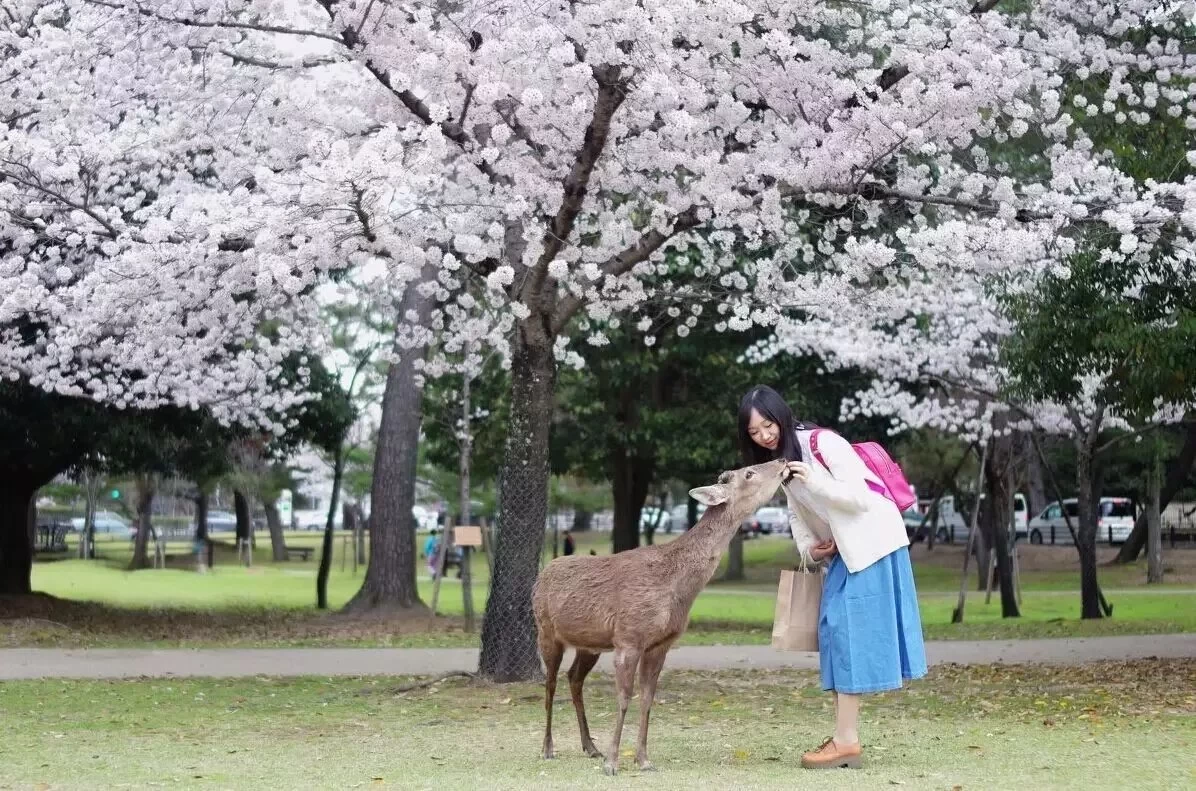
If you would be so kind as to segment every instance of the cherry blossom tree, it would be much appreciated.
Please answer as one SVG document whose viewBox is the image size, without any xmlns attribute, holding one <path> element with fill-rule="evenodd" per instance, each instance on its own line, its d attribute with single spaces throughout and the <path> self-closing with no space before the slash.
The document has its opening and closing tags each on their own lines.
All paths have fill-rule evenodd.
<svg viewBox="0 0 1196 791">
<path fill-rule="evenodd" d="M 1045 1 L 1003 13 L 995 0 L 881 0 L 868 4 L 804 0 L 688 3 L 611 0 L 532 7 L 511 1 L 410 3 L 279 0 L 84 0 L 69 4 L 22 0 L 24 14 L 70 17 L 41 27 L 62 44 L 84 38 L 81 58 L 110 47 L 99 61 L 127 64 L 125 72 L 106 71 L 100 93 L 121 85 L 129 107 L 156 108 L 142 135 L 176 156 L 219 174 L 224 192 L 200 190 L 187 167 L 155 196 L 140 230 L 76 197 L 70 210 L 97 240 L 111 229 L 145 267 L 199 279 L 198 294 L 233 305 L 253 286 L 253 311 L 281 308 L 329 267 L 386 260 L 398 309 L 398 378 L 436 373 L 441 361 L 420 352 L 436 332 L 503 349 L 511 370 L 511 406 L 492 587 L 483 629 L 482 673 L 497 680 L 525 679 L 540 673 L 529 603 L 547 515 L 548 437 L 557 360 L 573 361 L 563 331 L 582 315 L 593 327 L 589 342 L 603 344 L 603 324 L 638 320 L 650 306 L 706 303 L 716 328 L 771 326 L 797 311 L 826 322 L 855 310 L 861 288 L 909 283 L 922 282 L 921 298 L 937 298 L 939 279 L 923 276 L 922 268 L 982 270 L 1056 261 L 1072 227 L 1105 226 L 1148 246 L 1159 226 L 1196 226 L 1192 184 L 1163 181 L 1139 185 L 1108 167 L 1072 129 L 1060 89 L 1065 74 L 1149 74 L 1153 92 L 1125 83 L 1142 106 L 1188 115 L 1190 5 Z M 1036 168 L 1015 174 L 987 154 L 985 140 L 1023 140 Z M 70 46 L 44 46 L 41 38 L 27 49 L 70 74 L 80 66 Z M 385 397 L 408 404 L 419 392 L 397 378 Z M 108 126 L 94 125 L 88 139 L 114 140 Z M 462 286 L 473 279 L 486 285 L 482 300 Z M 75 86 L 56 87 L 70 107 Z M 20 137 L 44 140 L 41 126 Z M 104 29 L 102 46 L 85 31 Z"/>
</svg>

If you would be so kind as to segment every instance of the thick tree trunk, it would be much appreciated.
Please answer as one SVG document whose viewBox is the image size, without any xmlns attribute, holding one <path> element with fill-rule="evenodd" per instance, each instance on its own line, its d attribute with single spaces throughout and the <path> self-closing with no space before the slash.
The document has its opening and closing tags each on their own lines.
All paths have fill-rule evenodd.
<svg viewBox="0 0 1196 791">
<path fill-rule="evenodd" d="M 1080 432 L 1075 441 L 1076 451 L 1077 494 L 1079 523 L 1076 539 L 1080 562 L 1082 619 L 1098 619 L 1103 617 L 1100 601 L 1100 592 L 1097 577 L 1096 536 L 1098 519 L 1096 494 L 1094 490 L 1093 459 L 1093 443 L 1088 439 L 1090 432 Z"/>
<path fill-rule="evenodd" d="M 251 511 L 248 497 L 242 490 L 234 490 L 235 535 L 239 546 L 241 541 L 250 540 L 252 530 L 251 521 Z"/>
<path fill-rule="evenodd" d="M 490 680 L 503 682 L 536 680 L 542 676 L 531 606 L 532 589 L 538 573 L 547 516 L 549 433 L 553 410 L 555 367 L 551 334 L 540 323 L 544 319 L 535 315 L 521 324 L 512 355 L 509 429 L 500 480 L 498 525 L 494 545 L 493 576 L 483 622 L 479 673 Z"/>
<path fill-rule="evenodd" d="M 1196 460 L 1196 418 L 1185 424 L 1184 444 L 1176 458 L 1169 464 L 1159 497 L 1159 509 L 1164 510 L 1184 486 Z M 1112 562 L 1120 564 L 1131 563 L 1137 559 L 1146 546 L 1148 533 L 1145 513 L 1137 518 L 1133 531 Z"/>
<path fill-rule="evenodd" d="M 29 533 L 29 513 L 37 487 L 33 482 L 15 477 L 7 470 L 5 475 L 0 475 L 0 595 L 15 594 L 27 594 L 31 592 L 31 575 L 34 543 Z"/>
<path fill-rule="evenodd" d="M 741 581 L 745 579 L 744 564 L 744 537 L 742 532 L 737 531 L 729 545 L 728 552 L 728 563 L 723 577 L 723 581 Z"/>
<path fill-rule="evenodd" d="M 209 538 L 208 524 L 209 502 L 210 497 L 209 493 L 201 488 L 196 500 L 196 532 L 195 536 L 197 542 L 207 542 Z"/>
<path fill-rule="evenodd" d="M 1146 482 L 1146 501 L 1145 516 L 1148 530 L 1147 551 L 1148 562 L 1147 579 L 1148 584 L 1157 584 L 1163 582 L 1161 519 L 1161 473 L 1158 446 L 1156 441 L 1154 455 Z"/>
<path fill-rule="evenodd" d="M 571 532 L 576 533 L 590 530 L 592 525 L 592 520 L 593 516 L 592 512 L 577 507 L 574 512 L 572 521 Z"/>
<path fill-rule="evenodd" d="M 612 449 L 609 462 L 612 478 L 613 512 L 612 549 L 614 553 L 636 548 L 640 545 L 640 518 L 654 475 L 655 463 L 653 459 L 631 456 L 624 448 Z"/>
<path fill-rule="evenodd" d="M 990 532 L 991 520 L 988 516 L 989 505 L 986 500 L 982 505 L 980 515 L 977 538 L 975 544 L 975 555 L 977 562 L 977 590 L 982 592 L 987 589 L 987 580 L 992 564 L 992 554 L 993 538 Z"/>
<path fill-rule="evenodd" d="M 134 544 L 134 552 L 129 566 L 130 570 L 146 569 L 151 566 L 147 551 L 148 543 L 152 535 L 152 504 L 155 493 L 156 481 L 152 474 L 144 474 L 138 477 L 136 486 L 137 498 L 137 532 Z"/>
<path fill-rule="evenodd" d="M 1012 436 L 1002 435 L 991 440 L 990 461 L 985 471 L 985 488 L 988 506 L 985 510 L 989 522 L 988 533 L 991 540 L 991 552 L 995 554 L 1003 617 L 1020 617 L 1014 584 L 1012 558 L 1010 552 L 1010 538 L 1013 515 L 1013 461 L 1014 445 Z M 987 577 L 992 560 L 985 567 Z"/>
<path fill-rule="evenodd" d="M 416 363 L 426 355 L 426 345 L 402 349 L 396 336 L 396 345 L 401 357 L 389 367 L 384 393 L 371 487 L 371 513 L 369 518 L 370 550 L 366 575 L 361 588 L 345 608 L 348 613 L 424 607 L 417 589 L 414 508 L 419 435 L 422 416 L 422 388 L 416 377 Z M 433 307 L 432 297 L 425 297 L 413 284 L 407 288 L 398 313 L 401 318 L 414 310 L 417 326 L 426 326 Z M 408 329 L 401 326 L 396 332 L 406 335 Z"/>
<path fill-rule="evenodd" d="M 288 560 L 283 527 L 276 499 L 263 502 L 268 531 L 270 536 L 272 552 L 272 558 L 274 562 L 284 562 Z"/>
</svg>

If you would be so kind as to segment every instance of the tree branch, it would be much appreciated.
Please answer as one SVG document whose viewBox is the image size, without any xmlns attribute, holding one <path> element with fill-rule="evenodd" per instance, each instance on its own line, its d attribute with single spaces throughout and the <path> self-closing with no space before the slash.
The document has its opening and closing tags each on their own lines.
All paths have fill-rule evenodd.
<svg viewBox="0 0 1196 791">
<path fill-rule="evenodd" d="M 611 276 L 618 276 L 627 273 L 638 264 L 646 260 L 663 245 L 675 236 L 698 227 L 702 222 L 699 217 L 699 207 L 692 206 L 672 219 L 671 227 L 668 231 L 652 230 L 641 236 L 639 240 L 608 260 L 602 267 L 604 274 Z M 554 333 L 560 333 L 582 306 L 582 300 L 574 295 L 569 295 L 561 300 L 557 306 L 551 321 L 551 328 Z"/>
<path fill-rule="evenodd" d="M 138 5 L 100 0 L 83 0 L 89 4 L 96 5 L 122 11 L 132 11 L 143 16 L 165 22 L 188 27 L 210 29 L 234 29 L 273 33 L 283 35 L 318 38 L 341 43 L 341 39 L 333 34 L 321 31 L 262 24 L 232 21 L 208 21 L 189 18 L 168 16 Z"/>
</svg>

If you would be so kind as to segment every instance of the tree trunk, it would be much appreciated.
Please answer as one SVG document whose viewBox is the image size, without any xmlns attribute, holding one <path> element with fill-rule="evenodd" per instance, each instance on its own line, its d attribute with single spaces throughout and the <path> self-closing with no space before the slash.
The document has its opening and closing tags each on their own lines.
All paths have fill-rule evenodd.
<svg viewBox="0 0 1196 791">
<path fill-rule="evenodd" d="M 636 548 L 640 545 L 640 521 L 642 512 L 654 474 L 655 460 L 630 455 L 626 448 L 613 449 L 610 455 L 610 466 L 612 474 L 613 514 L 612 549 L 614 553 Z"/>
<path fill-rule="evenodd" d="M 426 344 L 403 349 L 399 342 L 408 336 L 409 328 L 400 324 L 396 331 L 396 348 L 401 356 L 389 367 L 383 397 L 381 422 L 378 432 L 371 486 L 371 511 L 369 519 L 370 552 L 364 583 L 346 607 L 347 612 L 424 608 L 417 589 L 414 506 L 419 436 L 422 417 L 422 387 L 417 378 L 416 364 L 426 356 Z M 407 287 L 398 312 L 400 320 L 414 310 L 416 327 L 427 326 L 433 307 L 433 297 L 422 295 L 414 282 Z"/>
<path fill-rule="evenodd" d="M 493 576 L 483 622 L 479 674 L 495 682 L 532 681 L 542 676 L 531 606 L 532 587 L 538 574 L 546 524 L 549 469 L 548 456 L 550 427 L 553 411 L 555 367 L 552 336 L 543 323 L 544 317 L 535 315 L 521 324 L 512 354 L 509 428 L 500 479 L 498 526 L 494 543 Z"/>
<path fill-rule="evenodd" d="M 977 591 L 984 592 L 987 588 L 987 582 L 992 564 L 992 556 L 993 538 L 990 533 L 991 521 L 988 515 L 989 504 L 986 500 L 981 507 L 977 539 L 975 543 L 975 554 L 977 562 Z"/>
<path fill-rule="evenodd" d="M 989 523 L 988 533 L 991 540 L 991 552 L 995 553 L 1002 608 L 1002 618 L 1020 617 L 1014 584 L 1012 558 L 1010 552 L 1010 539 L 1013 516 L 1014 460 L 1014 446 L 1013 437 L 1007 434 L 994 437 L 991 441 L 990 461 L 985 470 L 985 489 L 988 505 L 986 512 Z M 990 573 L 991 561 L 985 566 L 986 576 Z"/>
<path fill-rule="evenodd" d="M 665 508 L 667 501 L 667 493 L 661 492 L 657 500 L 656 511 L 653 519 L 644 527 L 644 535 L 645 543 L 650 546 L 654 544 L 654 540 L 655 534 L 665 513 Z"/>
<path fill-rule="evenodd" d="M 0 476 L 0 595 L 27 594 L 31 592 L 31 575 L 34 543 L 29 533 L 29 513 L 37 488 L 34 483 L 12 475 L 9 470 Z"/>
<path fill-rule="evenodd" d="M 357 564 L 363 566 L 367 563 L 366 547 L 367 521 L 360 503 L 354 503 L 355 516 L 353 537 Z"/>
<path fill-rule="evenodd" d="M 471 419 L 472 410 L 471 399 L 471 378 L 468 371 L 464 371 L 462 387 L 462 409 L 463 431 L 459 469 L 459 492 L 458 525 L 471 526 L 471 466 L 473 441 Z M 468 547 L 462 549 L 460 571 L 462 590 L 463 608 L 467 631 L 472 631 L 474 619 L 470 562 L 471 551 Z M 467 345 L 466 353 L 471 349 Z"/>
<path fill-rule="evenodd" d="M 280 513 L 277 506 L 277 498 L 262 502 L 263 504 L 272 550 L 272 559 L 276 562 L 284 562 L 288 560 L 283 527 Z"/>
<path fill-rule="evenodd" d="M 731 541 L 728 550 L 728 563 L 722 581 L 741 581 L 745 579 L 744 566 L 744 537 L 742 532 L 737 531 Z"/>
<path fill-rule="evenodd" d="M 93 469 L 89 468 L 85 470 L 83 479 L 85 499 L 84 527 L 80 534 L 78 557 L 82 559 L 94 559 L 94 525 L 98 496 L 99 476 Z"/>
<path fill-rule="evenodd" d="M 1045 476 L 1041 460 L 1032 447 L 1026 453 L 1027 463 L 1027 497 L 1028 517 L 1032 518 L 1042 512 L 1048 504 Z M 1027 442 L 1031 441 L 1029 437 L 1024 436 Z"/>
<path fill-rule="evenodd" d="M 1097 576 L 1096 539 L 1098 517 L 1096 497 L 1093 484 L 1093 432 L 1079 432 L 1075 440 L 1076 452 L 1077 495 L 1079 523 L 1076 540 L 1080 560 L 1082 619 L 1098 619 L 1103 617 L 1100 602 L 1100 594 Z"/>
<path fill-rule="evenodd" d="M 687 521 L 684 530 L 687 531 L 693 527 L 699 519 L 698 512 L 698 507 L 699 503 L 691 497 L 687 497 L 686 519 Z M 689 488 L 698 488 L 696 486 Z"/>
<path fill-rule="evenodd" d="M 1148 563 L 1147 580 L 1148 584 L 1157 584 L 1163 582 L 1160 492 L 1162 479 L 1160 467 L 1159 449 L 1157 440 L 1146 483 L 1146 511 L 1145 516 L 1148 528 Z"/>
<path fill-rule="evenodd" d="M 584 509 L 578 508 L 574 510 L 571 532 L 576 533 L 591 530 L 593 513 Z"/>
<path fill-rule="evenodd" d="M 152 505 L 155 492 L 156 482 L 153 474 L 138 475 L 136 488 L 137 494 L 137 533 L 134 544 L 134 553 L 129 566 L 130 570 L 146 569 L 150 567 L 147 550 L 149 540 L 152 535 Z"/>
<path fill-rule="evenodd" d="M 1168 466 L 1165 480 L 1160 493 L 1159 502 L 1160 512 L 1166 508 L 1184 486 L 1196 460 L 1196 419 L 1186 422 L 1184 443 L 1178 455 Z M 1133 530 L 1113 562 L 1120 564 L 1132 563 L 1137 559 L 1146 545 L 1148 533 L 1145 513 L 1137 519 Z"/>
<path fill-rule="evenodd" d="M 235 488 L 234 493 L 235 534 L 239 547 L 241 541 L 249 541 L 251 534 L 251 511 L 248 496 L 241 490 Z"/>
<path fill-rule="evenodd" d="M 332 489 L 323 538 L 317 578 L 317 609 L 328 609 L 327 586 L 331 565 L 334 543 L 335 522 L 344 468 L 344 437 L 342 436 L 337 446 L 334 459 L 334 471 Z"/>
<path fill-rule="evenodd" d="M 196 541 L 206 543 L 209 539 L 208 524 L 209 502 L 210 496 L 208 492 L 201 488 L 196 499 Z"/>
</svg>

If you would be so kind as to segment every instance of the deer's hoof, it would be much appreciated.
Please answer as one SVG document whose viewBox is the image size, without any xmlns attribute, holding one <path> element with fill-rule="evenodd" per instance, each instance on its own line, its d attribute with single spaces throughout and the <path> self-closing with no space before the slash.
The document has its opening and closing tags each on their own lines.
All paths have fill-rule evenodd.
<svg viewBox="0 0 1196 791">
<path fill-rule="evenodd" d="M 586 756 L 592 758 L 601 759 L 605 756 L 592 744 L 587 746 L 583 746 L 583 750 Z"/>
<path fill-rule="evenodd" d="M 608 762 L 604 764 L 603 769 L 605 775 L 612 777 L 616 776 L 618 772 L 617 766 Z"/>
<path fill-rule="evenodd" d="M 542 750 L 542 759 L 548 760 L 555 759 L 555 754 L 553 748 L 549 747 Z"/>
<path fill-rule="evenodd" d="M 656 768 L 652 762 L 646 759 L 638 762 L 638 766 L 641 772 L 655 772 Z"/>
</svg>

